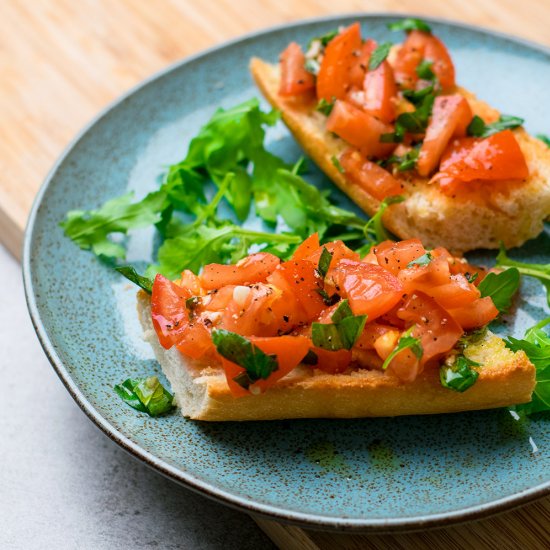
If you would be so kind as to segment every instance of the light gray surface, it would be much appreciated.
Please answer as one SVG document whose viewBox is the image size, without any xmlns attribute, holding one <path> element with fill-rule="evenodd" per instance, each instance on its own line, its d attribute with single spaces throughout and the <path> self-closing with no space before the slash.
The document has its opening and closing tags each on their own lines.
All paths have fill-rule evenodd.
<svg viewBox="0 0 550 550">
<path fill-rule="evenodd" d="M 0 295 L 0 371 L 2 379 L 2 418 L 0 422 L 0 549 L 78 548 L 83 549 L 163 548 L 237 549 L 273 548 L 272 544 L 249 517 L 199 496 L 167 480 L 129 456 L 106 437 L 86 418 L 63 387 L 46 358 L 35 335 L 25 306 L 20 267 L 0 245 L 0 271 L 3 291 Z"/>
</svg>

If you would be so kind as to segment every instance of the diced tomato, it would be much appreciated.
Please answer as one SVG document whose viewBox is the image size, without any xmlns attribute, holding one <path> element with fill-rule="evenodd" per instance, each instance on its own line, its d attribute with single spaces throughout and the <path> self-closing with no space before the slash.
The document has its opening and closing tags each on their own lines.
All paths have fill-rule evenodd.
<svg viewBox="0 0 550 550">
<path fill-rule="evenodd" d="M 342 259 L 350 259 L 358 262 L 360 258 L 358 253 L 353 251 L 348 247 L 341 240 L 337 240 L 318 247 L 314 252 L 306 258 L 316 266 L 318 265 L 323 249 L 325 249 L 332 254 L 332 257 L 330 267 L 334 267 Z"/>
<path fill-rule="evenodd" d="M 443 258 L 434 258 L 428 264 L 423 266 L 419 265 L 414 265 L 409 268 L 405 268 L 399 272 L 399 279 L 403 285 L 405 293 L 411 293 L 417 289 L 429 295 L 433 288 L 450 283 L 451 279 L 450 271 L 448 261 Z"/>
<path fill-rule="evenodd" d="M 363 88 L 365 76 L 367 72 L 372 52 L 376 49 L 377 45 L 376 41 L 367 38 L 361 47 L 358 53 L 354 58 L 349 73 L 349 82 L 351 87 L 361 89 Z"/>
<path fill-rule="evenodd" d="M 343 349 L 335 351 L 325 350 L 321 348 L 313 347 L 312 350 L 317 356 L 318 362 L 314 367 L 331 374 L 343 373 L 348 367 L 352 359 L 352 352 L 349 350 Z"/>
<path fill-rule="evenodd" d="M 374 349 L 375 343 L 380 337 L 389 332 L 395 331 L 400 332 L 394 327 L 387 325 L 375 321 L 373 322 L 368 322 L 365 326 L 363 332 L 357 340 L 354 346 L 355 348 L 364 350 L 367 349 Z"/>
<path fill-rule="evenodd" d="M 280 57 L 281 73 L 281 81 L 279 91 L 279 95 L 284 96 L 294 96 L 308 93 L 315 88 L 315 80 L 314 75 L 305 69 L 305 57 L 300 46 L 293 41 L 283 52 Z"/>
<path fill-rule="evenodd" d="M 440 159 L 452 137 L 463 137 L 466 133 L 466 129 L 472 118 L 472 111 L 466 98 L 458 94 L 447 96 L 438 96 L 435 100 L 432 113 L 420 151 L 417 163 L 417 172 L 422 176 L 428 176 L 438 165 Z"/>
<path fill-rule="evenodd" d="M 348 179 L 365 191 L 380 201 L 390 196 L 399 195 L 402 191 L 402 185 L 386 170 L 377 164 L 368 160 L 357 151 L 348 148 L 340 157 L 339 161 Z"/>
<path fill-rule="evenodd" d="M 388 331 L 381 335 L 375 340 L 374 344 L 374 348 L 381 359 L 386 360 L 390 355 L 398 344 L 400 334 L 398 330 L 394 329 L 395 330 Z"/>
<path fill-rule="evenodd" d="M 203 288 L 207 290 L 215 289 L 225 285 L 244 285 L 259 282 L 265 282 L 266 279 L 280 263 L 280 259 L 272 254 L 261 252 L 248 256 L 241 260 L 235 265 L 211 264 L 204 266 L 202 273 L 200 277 Z"/>
<path fill-rule="evenodd" d="M 417 325 L 411 335 L 420 339 L 423 350 L 420 366 L 424 365 L 430 359 L 438 357 L 452 349 L 463 334 L 463 330 L 453 317 L 432 298 L 421 292 L 414 292 L 398 311 L 398 316 L 406 322 L 407 326 Z"/>
<path fill-rule="evenodd" d="M 443 156 L 440 167 L 440 172 L 433 177 L 431 182 L 439 182 L 442 193 L 453 194 L 465 182 L 480 180 L 488 181 L 493 180 L 522 180 L 528 177 L 529 171 L 525 158 L 514 135 L 511 130 L 504 130 L 483 139 L 475 138 L 465 138 L 454 140 L 449 146 Z"/>
<path fill-rule="evenodd" d="M 228 306 L 229 302 L 233 299 L 233 295 L 236 285 L 227 285 L 215 290 L 211 291 L 202 301 L 206 310 L 214 312 L 221 312 Z"/>
<path fill-rule="evenodd" d="M 366 314 L 371 321 L 384 314 L 400 301 L 402 293 L 402 286 L 398 279 L 386 270 L 376 265 L 348 260 L 341 260 L 336 266 L 333 274 L 333 278 L 342 297 L 347 298 L 354 315 Z"/>
<path fill-rule="evenodd" d="M 250 341 L 262 351 L 267 354 L 275 356 L 279 367 L 266 379 L 261 379 L 250 386 L 250 393 L 264 392 L 275 383 L 294 369 L 301 361 L 307 353 L 311 345 L 311 340 L 303 336 L 282 336 L 269 338 L 261 337 L 251 337 Z M 226 375 L 227 382 L 232 393 L 236 397 L 248 395 L 248 391 L 234 381 L 234 378 L 245 371 L 245 369 L 226 359 L 220 356 L 221 361 Z"/>
<path fill-rule="evenodd" d="M 376 246 L 373 250 L 380 266 L 389 271 L 394 275 L 398 275 L 400 271 L 407 268 L 408 264 L 426 254 L 426 251 L 419 239 L 409 239 L 403 241 L 395 242 L 387 241 Z"/>
<path fill-rule="evenodd" d="M 318 291 L 321 287 L 321 280 L 316 271 L 317 265 L 307 260 L 293 260 L 280 264 L 277 268 L 268 278 L 268 282 L 282 290 L 289 302 L 294 301 L 301 312 L 301 322 L 305 322 L 310 321 L 318 317 L 322 310 L 326 307 Z"/>
<path fill-rule="evenodd" d="M 305 259 L 318 249 L 320 245 L 318 232 L 311 235 L 300 244 L 295 251 L 292 257 L 292 260 L 301 260 Z"/>
<path fill-rule="evenodd" d="M 452 309 L 448 309 L 450 314 L 463 329 L 468 330 L 483 327 L 497 317 L 499 312 L 490 297 L 485 297 L 477 299 L 477 300 L 462 307 Z"/>
<path fill-rule="evenodd" d="M 344 30 L 338 35 L 330 41 L 326 48 L 317 78 L 317 85 L 316 87 L 318 99 L 324 99 L 331 102 L 335 99 L 340 99 L 344 98 L 350 87 L 350 71 L 356 60 L 355 53 L 360 50 L 362 45 L 360 27 L 359 23 L 355 23 Z"/>
<path fill-rule="evenodd" d="M 364 111 L 376 117 L 382 121 L 388 123 L 392 122 L 396 117 L 396 111 L 395 102 L 397 94 L 397 90 L 393 70 L 387 61 L 383 61 L 375 70 L 367 72 L 364 82 L 364 101 L 362 107 Z"/>
<path fill-rule="evenodd" d="M 179 283 L 180 286 L 186 288 L 190 291 L 193 296 L 200 296 L 204 294 L 204 290 L 201 284 L 200 278 L 190 270 L 184 270 L 181 275 Z"/>
<path fill-rule="evenodd" d="M 190 323 L 183 335 L 176 345 L 177 349 L 182 353 L 187 356 L 198 360 L 208 354 L 210 357 L 215 351 L 215 347 L 213 344 L 209 330 L 205 326 L 202 319 L 198 318 L 195 322 Z"/>
<path fill-rule="evenodd" d="M 416 70 L 422 60 L 433 62 L 431 69 L 434 73 L 444 92 L 451 91 L 455 88 L 455 70 L 452 60 L 446 47 L 437 37 L 432 34 L 414 30 L 408 34 L 407 38 L 399 50 L 394 63 L 395 76 L 398 83 L 405 88 L 414 89 L 419 79 Z"/>
<path fill-rule="evenodd" d="M 448 310 L 465 305 L 470 304 L 480 297 L 480 293 L 476 286 L 468 282 L 464 275 L 459 274 L 449 276 L 450 282 L 427 289 L 418 289 L 423 290 L 432 297 L 443 307 Z"/>
<path fill-rule="evenodd" d="M 165 349 L 169 349 L 180 341 L 189 324 L 188 312 L 186 306 L 186 300 L 192 296 L 191 292 L 186 288 L 181 287 L 158 273 L 155 278 L 152 290 L 151 305 L 152 322 L 160 343 Z"/>
<path fill-rule="evenodd" d="M 337 100 L 327 120 L 326 126 L 327 130 L 333 132 L 343 139 L 351 145 L 359 149 L 362 154 L 368 157 L 382 158 L 388 155 L 395 148 L 395 144 L 389 143 L 382 143 L 380 139 L 382 135 L 393 131 L 393 127 L 379 120 L 375 117 L 367 113 L 345 101 Z"/>
</svg>

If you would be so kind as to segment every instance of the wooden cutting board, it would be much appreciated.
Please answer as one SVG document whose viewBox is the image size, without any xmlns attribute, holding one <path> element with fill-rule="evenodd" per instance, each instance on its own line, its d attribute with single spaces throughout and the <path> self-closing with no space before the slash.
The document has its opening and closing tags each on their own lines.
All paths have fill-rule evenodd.
<svg viewBox="0 0 550 550">
<path fill-rule="evenodd" d="M 210 46 L 246 32 L 297 19 L 339 13 L 366 11 L 396 11 L 436 16 L 473 23 L 550 45 L 550 0 L 487 0 L 472 2 L 460 0 L 371 0 L 367 3 L 357 0 L 216 0 L 198 2 L 191 0 L 36 0 L 32 1 L 2 0 L 0 15 L 0 66 L 2 75 L 0 89 L 0 240 L 16 257 L 20 257 L 24 228 L 33 199 L 48 170 L 71 138 L 98 110 L 145 77 L 174 61 Z M 457 548 L 534 549 L 550 547 L 550 499 L 545 499 L 516 511 L 458 527 L 396 535 L 343 535 L 312 532 L 262 519 L 255 520 L 278 546 L 285 549 L 372 548 Z"/>
</svg>

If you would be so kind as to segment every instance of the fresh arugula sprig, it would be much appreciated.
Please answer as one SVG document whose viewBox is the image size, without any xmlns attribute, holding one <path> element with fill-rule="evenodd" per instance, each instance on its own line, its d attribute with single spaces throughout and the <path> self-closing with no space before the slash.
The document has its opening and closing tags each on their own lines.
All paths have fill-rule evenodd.
<svg viewBox="0 0 550 550">
<path fill-rule="evenodd" d="M 480 364 L 462 355 L 456 358 L 455 362 L 451 365 L 447 365 L 445 364 L 440 367 L 440 381 L 442 386 L 448 389 L 459 392 L 463 392 L 470 388 L 478 379 L 479 374 L 473 367 L 480 367 Z"/>
<path fill-rule="evenodd" d="M 550 316 L 527 330 L 523 339 L 517 339 L 511 336 L 505 339 L 506 346 L 514 352 L 523 350 L 535 367 L 536 371 L 536 384 L 531 402 L 525 404 L 515 405 L 514 410 L 528 414 L 550 411 L 550 336 L 544 329 L 550 322 Z"/>
<path fill-rule="evenodd" d="M 393 43 L 389 42 L 385 42 L 375 47 L 377 48 L 373 51 L 369 60 L 368 69 L 369 71 L 373 71 L 379 67 L 388 56 Z"/>
<path fill-rule="evenodd" d="M 506 129 L 513 129 L 519 127 L 524 123 L 524 119 L 515 116 L 505 115 L 501 115 L 498 121 L 487 125 L 480 116 L 475 115 L 467 128 L 467 134 L 476 137 L 485 138 Z"/>
<path fill-rule="evenodd" d="M 230 361 L 245 369 L 246 370 L 232 379 L 241 386 L 246 389 L 259 380 L 266 379 L 279 368 L 276 356 L 266 354 L 259 348 L 253 344 L 246 338 L 236 333 L 221 329 L 216 329 L 212 331 L 212 340 L 216 348 L 218 353 Z"/>
<path fill-rule="evenodd" d="M 490 297 L 500 313 L 505 312 L 510 308 L 513 297 L 519 288 L 520 280 L 520 273 L 517 268 L 512 267 L 499 273 L 492 272 L 488 273 L 478 285 L 478 289 L 481 293 L 481 297 Z"/>
<path fill-rule="evenodd" d="M 343 349 L 350 350 L 362 332 L 367 319 L 367 315 L 354 315 L 347 300 L 342 300 L 331 317 L 332 323 L 312 323 L 312 339 L 314 346 L 331 351 L 335 351 Z"/>
<path fill-rule="evenodd" d="M 419 19 L 415 18 L 407 18 L 400 21 L 395 22 L 387 25 L 388 29 L 392 31 L 404 31 L 409 32 L 415 30 L 424 32 L 431 33 L 431 27 L 425 22 Z"/>
<path fill-rule="evenodd" d="M 393 237 L 385 228 L 382 221 L 383 215 L 389 206 L 402 202 L 406 199 L 402 195 L 388 197 L 382 201 L 376 213 L 372 216 L 364 227 L 365 244 L 356 250 L 361 256 L 363 256 L 369 253 L 372 247 L 384 241 L 393 239 Z"/>
<path fill-rule="evenodd" d="M 517 269 L 521 275 L 532 277 L 539 280 L 546 289 L 548 306 L 550 307 L 550 264 L 544 264 L 526 263 L 514 260 L 508 257 L 505 248 L 502 243 L 501 243 L 499 252 L 496 259 L 496 266 L 504 268 L 507 272 L 511 269 Z"/>
<path fill-rule="evenodd" d="M 385 360 L 381 368 L 385 371 L 397 354 L 409 348 L 419 360 L 423 355 L 423 348 L 420 339 L 413 337 L 412 334 L 417 325 L 413 325 L 401 335 L 396 346 L 390 354 Z"/>
<path fill-rule="evenodd" d="M 165 389 L 156 376 L 139 379 L 133 379 L 129 378 L 120 384 L 115 385 L 114 389 L 118 396 L 127 404 L 140 412 L 144 412 L 153 417 L 161 415 L 166 413 L 173 409 L 174 405 L 173 400 L 173 395 Z"/>
</svg>

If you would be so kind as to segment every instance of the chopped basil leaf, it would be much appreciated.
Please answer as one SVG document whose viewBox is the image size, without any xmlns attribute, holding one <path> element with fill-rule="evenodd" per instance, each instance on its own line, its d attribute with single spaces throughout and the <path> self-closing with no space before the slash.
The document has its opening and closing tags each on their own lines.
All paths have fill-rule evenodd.
<svg viewBox="0 0 550 550">
<path fill-rule="evenodd" d="M 334 101 L 330 102 L 329 102 L 323 98 L 321 98 L 316 107 L 316 110 L 326 115 L 327 117 L 331 113 L 334 106 Z"/>
<path fill-rule="evenodd" d="M 341 164 L 339 160 L 336 156 L 332 156 L 331 159 L 331 160 L 333 164 L 337 169 L 340 173 L 344 173 L 345 171 Z"/>
<path fill-rule="evenodd" d="M 403 96 L 409 101 L 415 105 L 419 105 L 426 96 L 434 93 L 434 88 L 432 84 L 423 88 L 419 90 L 414 90 L 404 89 L 402 92 Z"/>
<path fill-rule="evenodd" d="M 433 62 L 425 59 L 424 59 L 416 66 L 416 73 L 420 79 L 431 81 L 435 79 L 435 75 L 432 70 Z"/>
<path fill-rule="evenodd" d="M 307 50 L 309 50 L 314 41 L 319 41 L 323 47 L 326 47 L 339 33 L 340 32 L 336 29 L 329 31 L 323 35 L 316 37 L 312 38 L 309 42 L 307 48 Z"/>
<path fill-rule="evenodd" d="M 382 142 L 399 143 L 403 141 L 406 132 L 415 134 L 422 133 L 426 130 L 432 110 L 435 99 L 435 94 L 431 91 L 420 98 L 415 111 L 402 113 L 397 117 L 395 125 L 395 132 L 381 135 L 380 140 Z"/>
<path fill-rule="evenodd" d="M 506 129 L 513 129 L 521 126 L 524 122 L 523 118 L 507 115 L 501 115 L 498 121 L 487 125 L 479 116 L 475 115 L 467 128 L 467 133 L 471 136 L 485 138 Z"/>
<path fill-rule="evenodd" d="M 367 319 L 367 315 L 361 315 L 355 316 L 352 312 L 347 300 L 342 301 L 332 316 L 332 323 L 312 323 L 312 338 L 313 344 L 317 347 L 331 351 L 336 351 L 342 349 L 351 349 L 363 330 Z"/>
<path fill-rule="evenodd" d="M 186 307 L 189 311 L 193 311 L 194 310 L 200 305 L 201 301 L 200 297 L 196 296 L 194 296 L 187 299 L 186 299 L 185 303 Z"/>
<path fill-rule="evenodd" d="M 155 375 L 150 377 L 142 379 L 127 379 L 123 383 L 115 385 L 114 389 L 118 396 L 129 405 L 140 412 L 144 412 L 153 417 L 169 412 L 173 407 L 173 395 L 168 392 L 159 381 Z"/>
<path fill-rule="evenodd" d="M 129 280 L 134 283 L 140 287 L 146 292 L 150 295 L 152 293 L 153 281 L 146 277 L 139 275 L 136 271 L 132 266 L 121 266 L 119 267 L 115 267 L 115 270 L 121 274 Z"/>
<path fill-rule="evenodd" d="M 431 33 L 431 29 L 429 25 L 423 21 L 419 19 L 415 18 L 407 18 L 387 25 L 388 29 L 392 31 L 404 31 L 409 32 L 415 30 L 424 32 Z"/>
<path fill-rule="evenodd" d="M 479 329 L 473 330 L 464 334 L 457 343 L 457 348 L 464 351 L 468 346 L 479 342 L 485 338 L 487 334 L 487 328 L 486 326 Z"/>
<path fill-rule="evenodd" d="M 414 169 L 419 155 L 419 148 L 415 147 L 402 156 L 393 155 L 386 159 L 378 162 L 381 166 L 386 167 L 389 165 L 395 164 L 398 171 L 402 172 Z"/>
<path fill-rule="evenodd" d="M 550 337 L 543 328 L 550 323 L 550 317 L 541 321 L 526 331 L 524 339 L 517 339 L 510 336 L 505 341 L 507 347 L 513 351 L 523 350 L 535 367 L 536 371 L 536 383 L 531 402 L 514 406 L 515 410 L 530 414 L 546 411 L 550 411 Z"/>
<path fill-rule="evenodd" d="M 481 293 L 481 297 L 490 297 L 499 312 L 504 312 L 508 310 L 511 305 L 512 299 L 518 289 L 520 280 L 520 274 L 517 268 L 512 267 L 499 273 L 492 272 L 487 274 L 477 287 Z"/>
<path fill-rule="evenodd" d="M 278 363 L 275 355 L 269 355 L 253 344 L 247 339 L 236 333 L 221 329 L 212 330 L 212 339 L 218 353 L 230 361 L 245 369 L 245 372 L 234 378 L 237 383 L 246 389 L 255 382 L 261 379 L 267 379 L 274 371 L 278 370 Z"/>
<path fill-rule="evenodd" d="M 538 279 L 546 289 L 548 306 L 550 307 L 550 263 L 546 264 L 525 263 L 513 260 L 507 256 L 505 247 L 501 244 L 500 250 L 495 261 L 497 261 L 496 266 L 508 269 L 515 268 L 523 275 Z"/>
<path fill-rule="evenodd" d="M 326 249 L 324 246 L 318 263 L 318 272 L 322 278 L 325 278 L 330 266 L 332 260 L 333 254 Z"/>
<path fill-rule="evenodd" d="M 440 368 L 440 381 L 442 386 L 448 389 L 462 393 L 471 387 L 476 381 L 479 375 L 480 374 L 471 367 L 480 367 L 479 363 L 473 361 L 464 356 L 459 356 L 453 365 L 442 365 Z"/>
<path fill-rule="evenodd" d="M 423 348 L 420 339 L 416 338 L 411 335 L 416 326 L 415 324 L 403 333 L 394 349 L 386 359 L 382 365 L 382 369 L 386 369 L 397 354 L 409 348 L 419 360 L 423 355 Z"/>
<path fill-rule="evenodd" d="M 368 68 L 369 71 L 372 71 L 378 68 L 387 57 L 391 48 L 394 45 L 390 42 L 385 42 L 377 46 L 377 47 L 372 53 L 369 61 Z"/>
<path fill-rule="evenodd" d="M 429 252 L 427 252 L 418 258 L 408 263 L 407 268 L 411 268 L 415 266 L 425 266 L 429 264 L 433 259 L 433 255 Z"/>
<path fill-rule="evenodd" d="M 550 147 L 550 137 L 546 136 L 548 135 L 540 134 L 536 134 L 535 138 L 536 137 L 544 143 L 549 147 Z"/>
<path fill-rule="evenodd" d="M 466 273 L 465 276 L 468 282 L 468 283 L 472 283 L 478 278 L 479 274 L 478 272 L 472 274 Z"/>
<path fill-rule="evenodd" d="M 382 219 L 384 213 L 389 206 L 393 204 L 399 203 L 405 200 L 402 195 L 388 197 L 383 200 L 374 216 L 368 221 L 364 228 L 364 233 L 367 243 L 356 251 L 362 256 L 368 253 L 373 246 L 385 240 L 391 239 L 392 235 L 386 230 L 383 224 Z"/>
<path fill-rule="evenodd" d="M 340 296 L 336 293 L 331 296 L 329 296 L 325 289 L 316 289 L 316 291 L 320 294 L 322 298 L 324 303 L 328 306 L 332 306 L 340 300 Z"/>
</svg>

